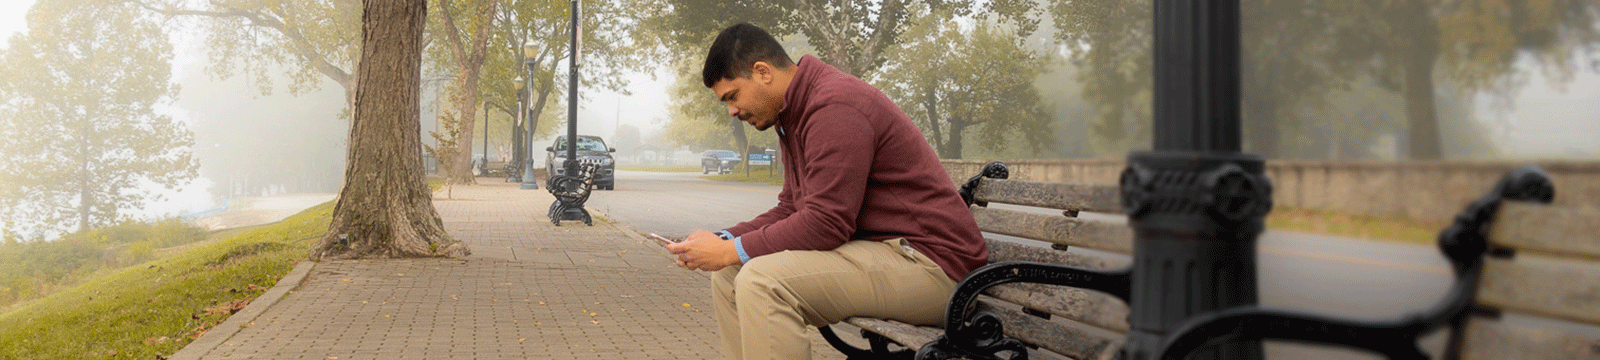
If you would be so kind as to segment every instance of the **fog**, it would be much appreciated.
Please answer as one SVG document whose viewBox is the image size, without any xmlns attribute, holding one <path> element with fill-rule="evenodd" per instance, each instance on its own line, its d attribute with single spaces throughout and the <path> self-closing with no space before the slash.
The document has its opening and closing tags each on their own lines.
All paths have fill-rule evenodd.
<svg viewBox="0 0 1600 360">
<path fill-rule="evenodd" d="M 198 34 L 176 34 L 172 81 L 182 86 L 174 102 L 157 109 L 189 127 L 194 139 L 193 153 L 199 164 L 199 179 L 174 192 L 147 185 L 148 190 L 168 193 L 168 200 L 131 210 L 139 217 L 185 214 L 228 205 L 230 199 L 288 193 L 336 193 L 342 183 L 348 122 L 341 117 L 345 105 L 340 86 L 325 80 L 320 90 L 293 96 L 280 85 L 291 81 L 279 77 L 271 94 L 262 94 L 248 75 L 219 79 L 205 73 L 210 59 Z M 1444 69 L 1435 71 L 1435 100 L 1447 159 L 1490 160 L 1559 159 L 1600 160 L 1600 66 L 1581 45 L 1565 69 L 1570 77 L 1537 65 L 1542 58 L 1525 54 L 1512 56 L 1510 76 L 1497 80 L 1513 86 L 1468 87 Z M 1285 148 L 1280 158 L 1359 160 L 1404 159 L 1404 98 L 1377 74 L 1334 74 L 1351 80 L 1349 84 L 1307 88 L 1311 93 L 1295 94 L 1315 101 L 1273 104 L 1287 108 L 1267 116 L 1288 125 L 1272 143 Z M 1098 70 L 1090 59 L 1074 58 L 1075 52 L 1110 48 L 1079 44 L 1070 47 L 1052 39 L 1049 23 L 1028 45 L 1043 56 L 1052 57 L 1035 82 L 1056 142 L 1048 148 L 1033 152 L 1020 147 L 984 148 L 973 134 L 968 136 L 965 158 L 1119 158 L 1129 148 L 1147 147 L 1135 125 L 1127 137 L 1108 140 L 1094 130 L 1102 127 L 1108 107 L 1143 108 L 1138 89 L 1114 93 L 1085 87 Z M 632 82 L 622 91 L 582 90 L 578 132 L 614 139 L 617 129 L 625 124 L 642 130 L 644 139 L 657 139 L 653 146 L 698 151 L 714 145 L 694 144 L 661 136 L 672 122 L 691 119 L 672 107 L 674 82 L 681 78 L 668 57 L 660 59 L 645 70 L 624 73 Z M 441 89 L 448 81 L 425 82 L 422 110 L 423 142 L 434 141 L 426 132 L 437 129 Z M 8 1 L 0 5 L 0 37 L 26 30 L 23 15 L 33 1 Z M 882 69 L 865 70 L 861 77 L 880 83 L 895 84 L 881 73 L 918 61 L 891 58 Z M 1280 75 L 1267 64 L 1246 64 L 1246 75 L 1266 77 L 1264 86 L 1292 81 L 1270 77 Z M 491 145 L 506 142 L 504 130 L 490 129 Z M 536 160 L 551 137 L 533 140 Z M 1345 140 L 1322 139 L 1357 130 L 1363 133 Z M 565 110 L 542 121 L 565 122 Z M 689 45 L 675 51 L 700 54 L 701 48 Z M 1350 124 L 1364 129 L 1333 129 L 1328 124 Z M 1269 88 L 1245 91 L 1280 97 Z M 482 139 L 476 139 L 471 152 L 482 153 Z M 1113 99 L 1095 102 L 1084 94 Z M 1371 49 L 1355 49 L 1346 53 L 1371 53 Z M 555 79 L 565 83 L 564 69 Z M 1469 151 L 1476 147 L 1490 148 L 1482 152 Z M 1353 125 L 1366 120 L 1376 125 Z M 1128 123 L 1138 124 L 1137 113 Z"/>
</svg>

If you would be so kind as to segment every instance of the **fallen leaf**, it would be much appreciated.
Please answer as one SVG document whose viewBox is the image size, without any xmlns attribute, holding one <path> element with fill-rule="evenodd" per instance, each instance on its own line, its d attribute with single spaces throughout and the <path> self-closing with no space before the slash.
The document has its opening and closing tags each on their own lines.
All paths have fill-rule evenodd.
<svg viewBox="0 0 1600 360">
<path fill-rule="evenodd" d="M 346 278 L 344 279 L 343 279 L 340 281 L 347 282 L 351 280 L 347 278 Z"/>
<path fill-rule="evenodd" d="M 517 341 L 522 342 L 526 340 L 526 338 L 525 338 L 519 338 L 519 340 Z"/>
<path fill-rule="evenodd" d="M 385 318 L 391 318 L 391 315 L 384 315 Z"/>
<path fill-rule="evenodd" d="M 538 305 L 546 305 L 546 303 L 542 301 L 538 303 L 540 304 Z"/>
<path fill-rule="evenodd" d="M 600 323 L 597 321 L 591 320 L 591 323 L 598 325 Z"/>
<path fill-rule="evenodd" d="M 684 303 L 683 302 L 682 307 L 686 308 L 690 308 L 691 306 L 692 305 L 688 303 Z"/>
<path fill-rule="evenodd" d="M 589 316 L 593 317 L 597 315 L 597 313 L 592 312 L 588 314 L 590 315 Z"/>
</svg>

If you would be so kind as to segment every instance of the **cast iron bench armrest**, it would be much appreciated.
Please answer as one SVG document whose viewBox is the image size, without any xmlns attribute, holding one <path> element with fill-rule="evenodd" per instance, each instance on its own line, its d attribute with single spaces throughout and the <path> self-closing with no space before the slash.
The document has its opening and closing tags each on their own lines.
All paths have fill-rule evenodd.
<svg viewBox="0 0 1600 360">
<path fill-rule="evenodd" d="M 1491 191 L 1473 202 L 1439 236 L 1439 248 L 1451 262 L 1455 280 L 1445 298 L 1427 311 L 1394 319 L 1375 321 L 1359 321 L 1250 306 L 1199 315 L 1189 320 L 1165 340 L 1160 359 L 1182 359 L 1206 345 L 1240 341 L 1273 339 L 1312 342 L 1355 347 L 1380 353 L 1392 359 L 1408 359 L 1427 358 L 1417 346 L 1418 337 L 1436 328 L 1447 325 L 1453 327 L 1449 347 L 1456 350 L 1461 342 L 1466 318 L 1473 305 L 1483 266 L 1483 257 L 1489 248 L 1486 235 L 1503 200 L 1551 202 L 1555 188 L 1544 171 L 1531 166 L 1508 172 Z"/>
</svg>

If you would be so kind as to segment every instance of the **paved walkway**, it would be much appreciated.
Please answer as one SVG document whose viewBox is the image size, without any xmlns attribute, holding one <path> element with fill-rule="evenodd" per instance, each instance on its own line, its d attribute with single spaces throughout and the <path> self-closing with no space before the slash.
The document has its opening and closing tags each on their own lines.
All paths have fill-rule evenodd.
<svg viewBox="0 0 1600 360">
<path fill-rule="evenodd" d="M 662 248 L 621 225 L 598 219 L 592 228 L 575 221 L 553 227 L 545 213 L 553 199 L 545 190 L 519 190 L 516 185 L 489 180 L 478 186 L 455 187 L 452 200 L 436 194 L 435 205 L 452 235 L 468 244 L 474 254 L 464 259 L 332 261 L 315 264 L 300 285 L 211 349 L 184 349 L 206 359 L 719 359 L 707 274 L 677 268 Z M 814 359 L 842 359 L 812 331 Z"/>
</svg>

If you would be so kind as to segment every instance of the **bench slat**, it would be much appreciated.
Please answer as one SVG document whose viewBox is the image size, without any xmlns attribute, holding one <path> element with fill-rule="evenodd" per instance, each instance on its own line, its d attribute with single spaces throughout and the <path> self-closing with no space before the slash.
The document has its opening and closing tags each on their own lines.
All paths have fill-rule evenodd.
<svg viewBox="0 0 1600 360">
<path fill-rule="evenodd" d="M 1011 210 L 974 206 L 969 209 L 983 231 L 1033 239 L 1053 243 L 1128 254 L 1132 252 L 1134 235 L 1132 230 L 1128 225 L 1080 219 L 1057 215 L 1044 215 Z"/>
<path fill-rule="evenodd" d="M 917 349 L 933 340 L 942 333 L 941 329 L 933 327 L 922 327 L 903 323 L 896 321 L 865 317 L 853 317 L 846 320 L 845 322 L 876 334 L 882 335 L 897 343 L 904 345 L 912 349 Z"/>
<path fill-rule="evenodd" d="M 983 178 L 974 193 L 974 198 L 979 201 L 993 202 L 1068 210 L 1077 210 L 1108 213 L 1123 213 L 1119 198 L 1120 189 L 1113 185 L 1099 185 L 1033 182 L 1026 181 Z"/>
<path fill-rule="evenodd" d="M 1600 263 L 1578 261 L 1524 254 L 1519 254 L 1513 259 L 1485 258 L 1483 277 L 1477 291 L 1478 302 L 1492 307 L 1542 315 L 1562 319 L 1600 325 Z"/>
<path fill-rule="evenodd" d="M 1115 332 L 1125 332 L 1129 330 L 1128 317 L 1130 310 L 1128 306 L 1119 299 L 1103 293 L 1070 287 L 1030 283 L 1013 283 L 1000 285 L 989 289 L 985 293 L 998 299 L 1017 304 L 1030 309 L 1051 314 Z"/>
<path fill-rule="evenodd" d="M 1576 332 L 1523 323 L 1514 323 L 1501 320 L 1479 317 L 1474 317 L 1468 322 L 1460 355 L 1464 359 L 1581 359 L 1600 360 L 1600 334 Z"/>
<path fill-rule="evenodd" d="M 1581 205 L 1547 205 L 1527 202 L 1505 201 L 1501 206 L 1490 235 L 1491 240 L 1497 245 L 1518 249 L 1532 250 L 1551 254 L 1572 255 L 1600 258 L 1600 220 L 1600 207 L 1591 204 Z"/>
<path fill-rule="evenodd" d="M 1113 259 L 1104 257 L 1090 256 L 1073 252 L 993 240 L 988 240 L 990 253 L 989 262 L 993 263 L 1013 261 L 1029 261 L 1101 269 L 1113 269 L 1127 266 L 1129 262 L 1123 259 Z"/>
<path fill-rule="evenodd" d="M 1110 359 L 1121 346 L 1120 339 L 1110 339 L 1062 323 L 1054 322 L 1003 307 L 997 304 L 993 300 L 980 298 L 977 307 L 979 311 L 990 311 L 1001 319 L 1007 336 L 1031 344 L 1077 359 Z"/>
</svg>

